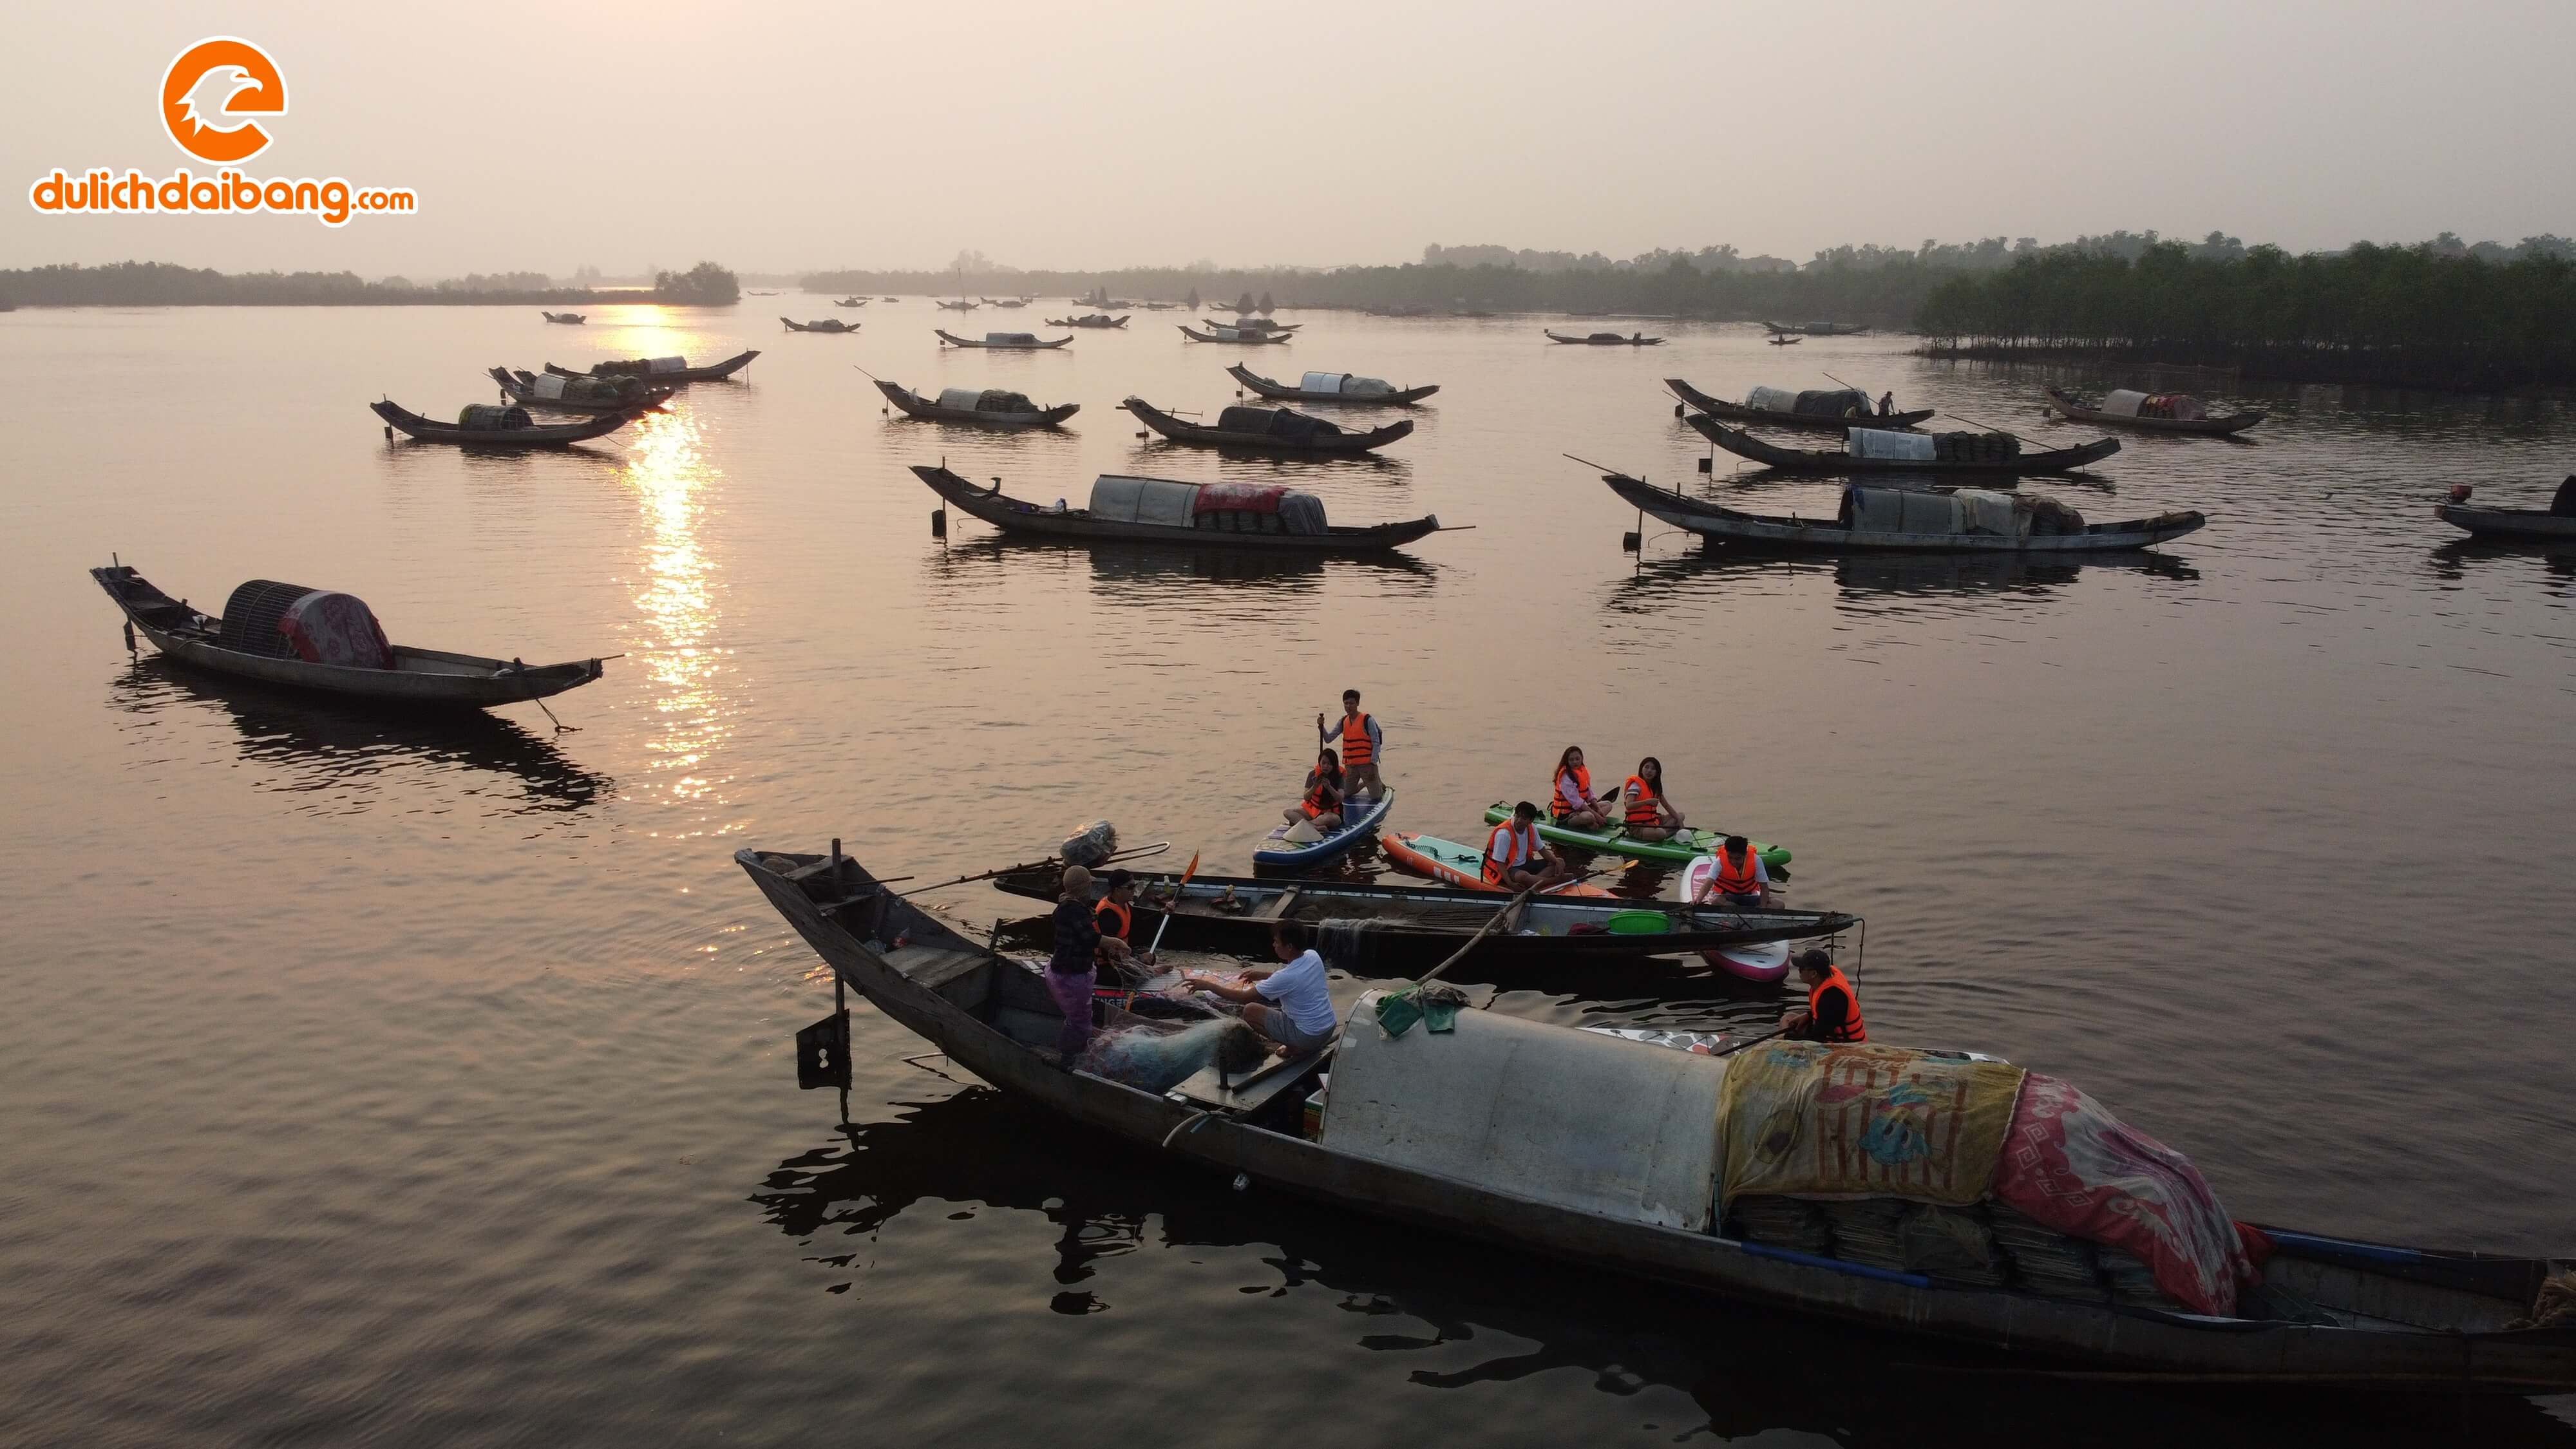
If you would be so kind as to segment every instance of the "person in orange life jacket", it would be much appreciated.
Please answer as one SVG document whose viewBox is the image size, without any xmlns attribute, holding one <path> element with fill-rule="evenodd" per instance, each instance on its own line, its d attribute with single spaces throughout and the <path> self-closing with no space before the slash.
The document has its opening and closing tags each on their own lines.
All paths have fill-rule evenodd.
<svg viewBox="0 0 2576 1449">
<path fill-rule="evenodd" d="M 1283 920 L 1272 926 L 1273 955 L 1284 964 L 1276 969 L 1243 972 L 1238 985 L 1184 972 L 1183 983 L 1245 1006 L 1241 1020 L 1278 1045 L 1273 1054 L 1310 1055 L 1332 1042 L 1339 1023 L 1327 987 L 1327 973 L 1320 954 L 1304 947 L 1303 927 Z"/>
<path fill-rule="evenodd" d="M 1542 845 L 1535 826 L 1537 806 L 1523 800 L 1516 805 L 1511 820 L 1491 831 L 1482 860 L 1482 881 L 1490 887 L 1517 892 L 1535 887 L 1543 889 L 1568 878 L 1571 873 L 1562 856 Z"/>
<path fill-rule="evenodd" d="M 1799 978 L 1809 989 L 1808 1006 L 1786 1012 L 1781 1019 L 1782 1034 L 1790 1039 L 1838 1043 L 1866 1042 L 1867 1036 L 1856 992 L 1825 951 L 1811 948 L 1798 954 L 1794 962 Z"/>
<path fill-rule="evenodd" d="M 1302 820 L 1312 821 L 1317 830 L 1329 834 L 1341 828 L 1341 808 L 1345 773 L 1334 750 L 1324 747 L 1306 779 L 1306 791 L 1299 804 L 1285 808 L 1283 817 L 1291 826 Z"/>
<path fill-rule="evenodd" d="M 1563 752 L 1553 778 L 1549 812 L 1552 823 L 1569 829 L 1598 830 L 1607 825 L 1613 814 L 1612 802 L 1594 796 L 1591 792 L 1591 782 L 1582 749 L 1569 745 Z"/>
<path fill-rule="evenodd" d="M 1316 716 L 1320 743 L 1327 746 L 1339 745 L 1341 762 L 1347 775 L 1343 796 L 1350 801 L 1374 800 L 1384 791 L 1379 772 L 1379 761 L 1385 747 L 1378 722 L 1360 710 L 1360 692 L 1354 689 L 1342 692 L 1343 717 L 1338 726 L 1328 725 L 1323 713 Z"/>
<path fill-rule="evenodd" d="M 1096 920 L 1102 940 L 1100 949 L 1104 959 L 1115 965 L 1123 960 L 1151 966 L 1156 958 L 1151 950 L 1137 950 L 1133 943 L 1134 907 L 1137 892 L 1133 873 L 1124 869 L 1114 869 L 1105 876 L 1107 890 L 1096 911 Z"/>
<path fill-rule="evenodd" d="M 1636 771 L 1623 784 L 1619 797 L 1624 801 L 1624 828 L 1627 836 L 1642 841 L 1657 842 L 1669 839 L 1684 828 L 1684 816 L 1663 796 L 1664 780 L 1659 759 L 1647 757 L 1640 761 Z"/>
<path fill-rule="evenodd" d="M 1715 866 L 1695 899 L 1695 904 L 1714 904 L 1742 909 L 1769 909 L 1772 903 L 1767 865 L 1744 836 L 1728 836 L 1714 857 Z"/>
</svg>

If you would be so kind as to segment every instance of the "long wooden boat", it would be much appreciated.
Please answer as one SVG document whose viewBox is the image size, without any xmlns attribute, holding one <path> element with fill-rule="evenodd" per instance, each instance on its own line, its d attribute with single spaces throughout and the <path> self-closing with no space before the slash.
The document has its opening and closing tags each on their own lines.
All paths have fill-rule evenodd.
<svg viewBox="0 0 2576 1449">
<path fill-rule="evenodd" d="M 1998 476 L 2040 475 L 2071 472 L 2119 452 L 2122 444 L 2116 438 L 2103 437 L 2071 448 L 2027 453 L 2004 460 L 1913 460 L 1850 456 L 1841 451 L 1805 450 L 1779 447 L 1704 414 L 1693 413 L 1686 420 L 1717 447 L 1768 467 L 1793 472 L 1833 474 L 1869 473 L 1940 474 Z"/>
<path fill-rule="evenodd" d="M 982 340 L 966 339 L 934 327 L 935 334 L 947 345 L 961 348 L 995 350 L 1050 350 L 1064 347 L 1074 339 L 1070 336 L 1052 341 L 1037 340 L 1032 334 L 989 334 Z"/>
<path fill-rule="evenodd" d="M 358 699 L 423 708 L 487 708 L 556 695 L 603 677 L 599 658 L 534 667 L 515 661 L 389 645 L 391 667 L 375 668 L 312 662 L 292 654 L 266 654 L 226 644 L 222 618 L 209 616 L 167 596 L 130 566 L 116 565 L 89 571 L 134 626 L 163 654 L 182 663 L 215 672 Z"/>
<path fill-rule="evenodd" d="M 1936 415 L 1933 408 L 1849 418 L 1791 413 L 1784 411 L 1752 408 L 1703 393 L 1681 378 L 1667 378 L 1664 384 L 1687 405 L 1711 416 L 1738 423 L 1840 433 L 1855 425 L 1893 431 L 1910 430 Z"/>
<path fill-rule="evenodd" d="M 512 428 L 470 428 L 417 415 L 385 399 L 368 405 L 390 428 L 398 429 L 418 441 L 488 448 L 526 449 L 560 447 L 604 436 L 633 421 L 636 410 L 615 412 L 580 422 Z"/>
<path fill-rule="evenodd" d="M 1768 339 L 1769 345 L 1778 346 L 1796 345 L 1803 342 L 1804 338 L 1799 336 L 1775 336 Z"/>
<path fill-rule="evenodd" d="M 1181 444 L 1292 456 L 1330 457 L 1364 455 L 1410 434 L 1415 429 L 1411 419 L 1399 419 L 1374 429 L 1354 433 L 1283 409 L 1227 408 L 1220 415 L 1221 425 L 1228 417 L 1257 412 L 1272 420 L 1285 415 L 1309 426 L 1285 433 L 1195 424 L 1160 410 L 1132 395 L 1121 404 L 1156 433 Z"/>
<path fill-rule="evenodd" d="M 1291 879 L 1197 875 L 1175 892 L 1176 873 L 1137 873 L 1136 940 L 1151 940 L 1170 916 L 1169 941 L 1176 946 L 1260 956 L 1275 922 L 1284 919 L 1316 926 L 1335 919 L 1363 923 L 1356 935 L 1371 962 L 1392 967 L 1443 960 L 1512 904 L 1508 894 L 1330 879 Z M 1737 911 L 1662 901 L 1534 895 L 1478 946 L 1477 959 L 1494 964 L 1579 966 L 1588 963 L 1829 936 L 1855 928 L 1859 919 L 1836 911 Z M 1041 900 L 1057 899 L 1063 867 L 1050 861 L 996 877 L 994 884 L 1005 892 Z M 1609 928 L 1613 916 L 1626 916 L 1615 933 Z"/>
<path fill-rule="evenodd" d="M 1176 324 L 1179 331 L 1190 340 L 1203 343 L 1235 343 L 1243 345 L 1285 345 L 1292 340 L 1293 334 L 1286 332 L 1269 332 L 1228 328 L 1220 328 L 1218 333 L 1231 332 L 1230 336 L 1198 332 L 1187 324 Z"/>
<path fill-rule="evenodd" d="M 1202 324 L 1213 329 L 1231 329 L 1275 333 L 1292 333 L 1301 329 L 1306 323 L 1280 324 L 1266 318 L 1245 318 L 1228 321 L 1202 317 Z"/>
<path fill-rule="evenodd" d="M 1124 329 L 1131 318 L 1124 315 L 1113 318 L 1097 313 L 1064 319 L 1044 319 L 1046 325 L 1073 328 L 1100 329 Z"/>
<path fill-rule="evenodd" d="M 541 317 L 548 323 L 568 325 L 583 325 L 586 321 L 584 314 L 558 313 L 541 310 Z"/>
<path fill-rule="evenodd" d="M 598 416 L 624 412 L 650 411 L 659 408 L 675 395 L 675 388 L 653 387 L 637 393 L 632 397 L 613 400 L 579 400 L 564 396 L 543 397 L 540 379 L 523 369 L 515 371 L 496 366 L 487 371 L 506 396 L 526 407 L 551 411 Z"/>
<path fill-rule="evenodd" d="M 2557 514 L 2547 510 L 2498 509 L 2446 503 L 2436 506 L 2436 517 L 2479 537 L 2509 539 L 2576 540 L 2576 515 Z"/>
<path fill-rule="evenodd" d="M 1029 412 L 1003 412 L 944 405 L 935 399 L 927 398 L 898 384 L 872 379 L 878 390 L 897 408 L 911 418 L 1006 430 L 1020 430 L 1056 427 L 1080 410 L 1080 404 L 1064 404 Z"/>
<path fill-rule="evenodd" d="M 1359 554 L 1391 551 L 1441 530 L 1436 516 L 1362 527 L 1332 525 L 1324 534 L 1240 533 L 1173 525 L 1126 522 L 1095 518 L 1085 509 L 1052 510 L 976 485 L 942 465 L 912 465 L 912 471 L 947 502 L 1006 533 L 1065 541 L 1182 545 L 1204 549 Z"/>
<path fill-rule="evenodd" d="M 1999 1372 L 2068 1372 L 2166 1382 L 2529 1394 L 2576 1391 L 2576 1323 L 2517 1327 L 2571 1261 L 2393 1247 L 2255 1225 L 2268 1251 L 2261 1284 L 2230 1318 L 1964 1284 L 1731 1238 L 1714 1202 L 1721 1172 L 1711 1129 L 1726 1059 L 1482 1011 L 1460 1012 L 1451 1035 L 1348 1029 L 1326 1050 L 1229 1076 L 1213 1066 L 1159 1094 L 1061 1064 L 1052 1047 L 1063 1021 L 1037 965 L 1008 960 L 889 891 L 836 848 L 828 855 L 738 851 L 734 858 L 769 902 L 847 986 L 954 1062 L 1003 1093 L 1224 1179 L 1236 1175 L 1326 1204 L 1750 1306 L 1991 1352 Z M 1332 1077 L 1317 1141 L 1302 1130 L 1305 1097 L 1327 1069 Z M 1372 1020 L 1379 996 L 1368 993 L 1349 1015 Z"/>
<path fill-rule="evenodd" d="M 2196 419 L 2181 419 L 2122 415 L 2100 411 L 2086 406 L 2072 394 L 2055 387 L 2045 389 L 2051 410 L 2071 421 L 2160 433 L 2207 436 L 2226 436 L 2241 433 L 2265 420 L 2268 412 L 2260 410 Z"/>
<path fill-rule="evenodd" d="M 862 297 L 852 296 L 839 299 L 835 299 L 833 303 L 836 307 L 853 308 L 863 307 L 869 304 L 869 299 Z"/>
<path fill-rule="evenodd" d="M 673 386 L 702 381 L 714 381 L 728 379 L 749 365 L 760 353 L 757 349 L 745 351 L 718 363 L 694 368 L 684 367 L 661 372 L 633 373 L 658 386 Z M 617 375 L 630 371 L 616 364 L 597 364 L 585 374 L 547 362 L 542 369 L 546 372 L 568 377 L 586 375 Z"/>
<path fill-rule="evenodd" d="M 1594 333 L 1583 336 L 1570 336 L 1543 329 L 1546 336 L 1552 341 L 1561 344 L 1599 346 L 1635 346 L 1662 345 L 1665 339 L 1661 337 L 1647 337 L 1641 334 L 1627 336 L 1604 332 Z"/>
<path fill-rule="evenodd" d="M 1831 519 L 1815 520 L 1744 513 L 1663 489 L 1622 474 L 1606 474 L 1603 481 L 1624 501 L 1655 518 L 1713 541 L 1765 548 L 1822 552 L 1892 551 L 1938 553 L 2067 554 L 2141 549 L 2194 532 L 2205 526 L 2206 516 L 2196 510 L 2171 512 L 2144 519 L 2089 525 L 2080 533 L 2011 537 L 1989 534 L 1879 532 L 1843 527 Z"/>
<path fill-rule="evenodd" d="M 1859 335 L 1871 329 L 1859 324 L 1839 324 L 1828 320 L 1796 325 L 1786 325 L 1765 321 L 1761 324 L 1776 336 L 1794 336 L 1800 334 L 1823 336 Z"/>
<path fill-rule="evenodd" d="M 979 297 L 980 302 L 984 305 L 1002 309 L 1018 309 L 1027 306 L 1029 299 L 994 299 L 987 297 Z"/>
<path fill-rule="evenodd" d="M 860 329 L 861 324 L 829 318 L 800 323 L 782 316 L 781 320 L 787 331 L 829 334 L 856 334 Z"/>
<path fill-rule="evenodd" d="M 965 312 L 975 310 L 980 304 L 962 299 L 954 302 L 943 300 L 938 300 L 934 303 L 938 309 Z"/>
<path fill-rule="evenodd" d="M 1254 372 L 1239 363 L 1227 367 L 1228 374 L 1250 391 L 1270 400 L 1336 404 L 1351 406 L 1408 406 L 1440 391 L 1439 385 L 1410 387 L 1379 394 L 1355 394 L 1315 392 L 1289 386 Z"/>
</svg>

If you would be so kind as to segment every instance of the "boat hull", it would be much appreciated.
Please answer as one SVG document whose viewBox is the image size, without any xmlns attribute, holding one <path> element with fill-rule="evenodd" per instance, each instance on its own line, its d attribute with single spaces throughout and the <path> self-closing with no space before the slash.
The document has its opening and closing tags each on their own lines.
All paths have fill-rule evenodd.
<svg viewBox="0 0 2576 1449">
<path fill-rule="evenodd" d="M 1162 545 L 1277 553 L 1360 554 L 1391 551 L 1439 530 L 1436 516 L 1364 528 L 1335 527 L 1323 535 L 1227 533 L 1193 528 L 1097 520 L 1082 512 L 1051 512 L 975 485 L 943 467 L 913 464 L 912 471 L 947 502 L 1006 533 L 1071 542 Z"/>
<path fill-rule="evenodd" d="M 877 389 L 898 409 L 913 419 L 1008 431 L 1055 428 L 1080 410 L 1080 404 L 1064 404 L 1035 413 L 996 413 L 946 407 L 895 384 L 876 380 Z"/>
<path fill-rule="evenodd" d="M 1323 403 L 1360 407 L 1393 406 L 1409 406 L 1440 391 L 1439 385 L 1419 386 L 1385 394 L 1324 394 L 1287 387 L 1236 364 L 1226 371 L 1247 389 L 1264 398 L 1276 401 Z"/>
<path fill-rule="evenodd" d="M 2260 410 L 2202 419 L 2174 419 L 2124 416 L 2083 408 L 2057 389 L 2047 389 L 2050 410 L 2071 421 L 2100 426 L 2125 428 L 2136 431 L 2191 436 L 2230 436 L 2241 433 L 2264 421 L 2269 414 Z"/>
<path fill-rule="evenodd" d="M 2535 540 L 2576 540 L 2576 516 L 2553 514 L 2543 510 L 2508 510 L 2481 508 L 2464 505 L 2443 504 L 2436 507 L 2436 516 L 2478 537 Z"/>
<path fill-rule="evenodd" d="M 1854 426 L 1893 431 L 1911 430 L 1936 415 L 1933 409 L 1870 415 L 1856 419 L 1796 414 L 1750 408 L 1705 394 L 1680 378 L 1665 379 L 1667 387 L 1688 406 L 1715 417 L 1735 423 L 1823 432 L 1842 433 Z"/>
<path fill-rule="evenodd" d="M 702 381 L 718 381 L 730 378 L 748 366 L 760 353 L 757 349 L 745 351 L 720 363 L 659 374 L 639 374 L 653 386 L 673 386 Z M 569 369 L 548 362 L 542 365 L 545 372 L 566 377 L 594 375 Z"/>
<path fill-rule="evenodd" d="M 1367 432 L 1343 432 L 1293 439 L 1194 425 L 1145 403 L 1141 398 L 1129 397 L 1120 404 L 1151 429 L 1171 441 L 1186 445 L 1290 457 L 1352 457 L 1365 455 L 1409 435 L 1415 429 L 1411 419 L 1401 419 Z"/>
<path fill-rule="evenodd" d="M 2010 460 L 1982 461 L 1908 460 L 1849 456 L 1845 453 L 1783 448 L 1764 441 L 1705 414 L 1692 414 L 1686 421 L 1719 448 L 1769 468 L 1790 472 L 1825 474 L 1892 473 L 1900 474 L 2005 477 L 2072 472 L 2119 452 L 2120 440 L 2106 437 L 2071 448 L 2025 454 Z"/>
<path fill-rule="evenodd" d="M 1867 533 L 1831 524 L 1743 513 L 1709 504 L 1620 475 L 1604 475 L 1604 480 L 1622 500 L 1648 515 L 1714 543 L 1780 552 L 1992 554 L 2051 556 L 2132 552 L 2193 533 L 2206 525 L 2206 516 L 2196 511 L 2180 511 L 2142 520 L 2089 526 L 2084 533 L 2014 537 L 1992 535 Z"/>
<path fill-rule="evenodd" d="M 488 449 L 519 450 L 562 447 L 604 436 L 630 423 L 639 408 L 604 414 L 587 422 L 516 429 L 474 429 L 427 418 L 384 400 L 368 405 L 389 427 L 401 431 L 416 441 Z"/>
</svg>

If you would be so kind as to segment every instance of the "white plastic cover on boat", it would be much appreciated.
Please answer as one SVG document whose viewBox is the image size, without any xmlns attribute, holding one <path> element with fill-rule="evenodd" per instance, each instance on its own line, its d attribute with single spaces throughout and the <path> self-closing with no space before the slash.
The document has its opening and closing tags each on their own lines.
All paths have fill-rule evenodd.
<svg viewBox="0 0 2576 1449">
<path fill-rule="evenodd" d="M 979 389 L 967 388 L 944 388 L 938 396 L 937 403 L 940 407 L 972 411 L 977 408 L 981 393 Z"/>
<path fill-rule="evenodd" d="M 2017 513 L 2011 496 L 1991 490 L 1958 489 L 1950 495 L 1962 508 L 1962 520 L 1965 531 L 2007 537 L 2027 536 L 2029 515 Z"/>
<path fill-rule="evenodd" d="M 1338 394 L 1342 392 L 1349 375 L 1341 373 L 1310 371 L 1304 374 L 1300 387 L 1301 391 L 1313 393 Z"/>
<path fill-rule="evenodd" d="M 1193 527 L 1195 507 L 1200 485 L 1166 480 L 1102 474 L 1094 483 L 1089 510 L 1096 519 L 1186 528 Z"/>
<path fill-rule="evenodd" d="M 1419 1026 L 1392 1040 L 1376 1025 L 1374 991 L 1354 1005 L 1334 1058 L 1320 1137 L 1328 1149 L 1517 1197 L 1621 1220 L 1703 1232 L 1710 1227 L 1718 1163 L 1718 1111 L 1725 1061 L 1481 1011 L 1461 1011 L 1453 1032 L 1434 1034 Z"/>
<path fill-rule="evenodd" d="M 686 370 L 688 365 L 684 357 L 673 356 L 647 359 L 646 367 L 647 373 L 658 374 Z"/>
<path fill-rule="evenodd" d="M 1962 531 L 1964 510 L 1953 496 L 1914 490 L 1854 486 L 1850 489 L 1852 526 L 1858 532 L 1947 535 Z"/>
<path fill-rule="evenodd" d="M 2137 417 L 2147 396 L 2143 392 L 2128 390 L 2114 390 L 2107 394 L 2098 411 L 2108 415 L 2127 417 Z"/>
<path fill-rule="evenodd" d="M 1747 393 L 1744 406 L 1751 409 L 1768 411 L 1789 412 L 1793 410 L 1798 395 L 1794 391 L 1764 386 L 1756 386 Z"/>
<path fill-rule="evenodd" d="M 1854 428 L 1847 432 L 1847 455 L 1852 457 L 1912 461 L 1931 461 L 1936 455 L 1934 438 L 1925 434 Z"/>
<path fill-rule="evenodd" d="M 532 391 L 536 398 L 548 400 L 560 400 L 564 395 L 568 379 L 554 374 L 547 374 L 536 377 Z"/>
<path fill-rule="evenodd" d="M 1028 345 L 1036 343 L 1038 339 L 1034 334 L 1022 332 L 987 332 L 985 340 L 988 345 Z"/>
</svg>

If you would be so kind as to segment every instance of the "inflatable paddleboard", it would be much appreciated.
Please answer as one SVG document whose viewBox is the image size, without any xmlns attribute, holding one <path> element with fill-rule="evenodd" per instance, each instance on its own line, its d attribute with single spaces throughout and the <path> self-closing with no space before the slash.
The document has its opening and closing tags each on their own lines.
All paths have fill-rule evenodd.
<svg viewBox="0 0 2576 1449">
<path fill-rule="evenodd" d="M 1759 983 L 1775 983 L 1786 977 L 1789 967 L 1790 947 L 1788 942 L 1771 942 L 1706 951 L 1701 954 L 1713 967 L 1744 980 Z M 1676 899 L 1686 903 L 1693 900 L 1715 872 L 1717 863 L 1714 853 L 1695 857 L 1685 867 L 1677 884 Z"/>
<path fill-rule="evenodd" d="M 1347 819 L 1341 829 L 1318 840 L 1301 843 L 1291 841 L 1291 832 L 1299 830 L 1299 824 L 1284 823 L 1273 829 L 1253 851 L 1255 865 L 1296 867 L 1312 865 L 1335 859 L 1375 836 L 1392 806 L 1393 790 L 1384 790 L 1354 819 Z"/>
<path fill-rule="evenodd" d="M 1390 860 L 1400 868 L 1438 880 L 1447 885 L 1466 890 L 1497 892 L 1502 890 L 1482 881 L 1483 849 L 1425 835 L 1388 831 L 1379 836 L 1381 847 Z M 1571 897 L 1608 897 L 1612 892 L 1580 881 L 1547 893 Z"/>
<path fill-rule="evenodd" d="M 1623 830 L 1584 831 L 1560 826 L 1542 818 L 1535 827 L 1543 840 L 1605 854 L 1619 854 L 1642 860 L 1682 865 L 1695 856 L 1714 852 L 1725 839 L 1725 832 L 1692 828 L 1669 840 L 1658 842 L 1640 841 L 1627 836 Z M 1753 841 L 1753 846 L 1775 878 L 1785 878 L 1785 868 L 1792 857 L 1786 848 Z M 1495 802 L 1485 813 L 1486 822 L 1498 825 L 1511 817 L 1513 806 L 1507 802 Z"/>
</svg>

